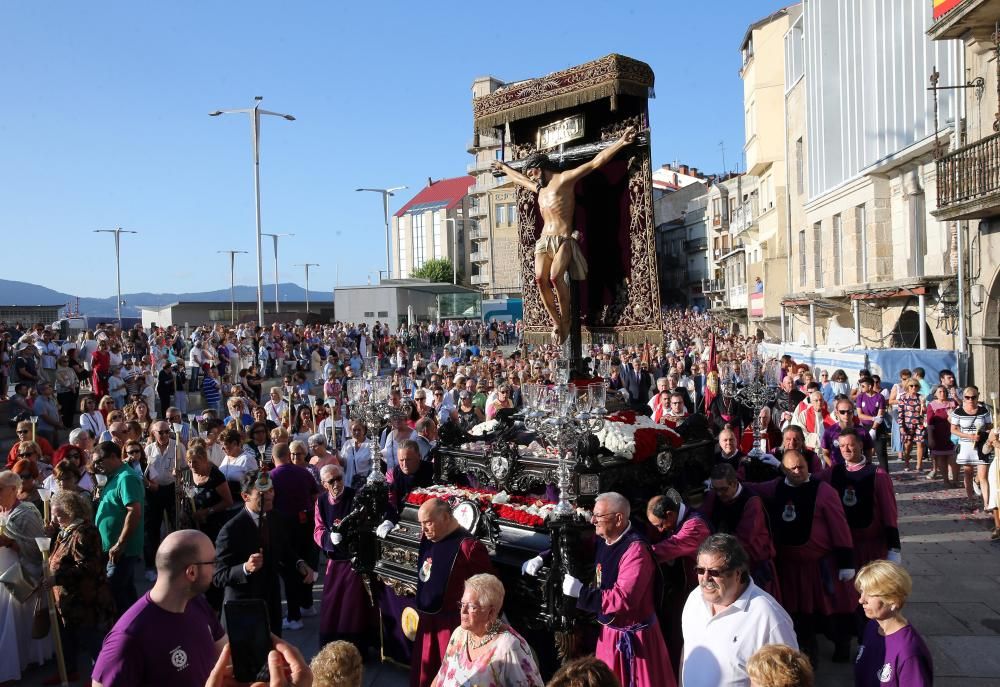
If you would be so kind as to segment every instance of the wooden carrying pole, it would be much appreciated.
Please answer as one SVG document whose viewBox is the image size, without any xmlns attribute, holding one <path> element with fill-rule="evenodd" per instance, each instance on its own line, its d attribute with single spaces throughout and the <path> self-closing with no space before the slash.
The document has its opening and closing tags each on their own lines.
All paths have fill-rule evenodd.
<svg viewBox="0 0 1000 687">
<path fill-rule="evenodd" d="M 69 682 L 61 638 L 53 589 L 49 588 L 46 593 L 50 620 L 56 653 L 58 671 L 61 685 L 68 686 Z M 49 559 L 50 539 L 46 537 L 37 537 L 36 542 L 43 558 L 43 579 L 49 579 L 50 573 L 48 563 Z"/>
</svg>

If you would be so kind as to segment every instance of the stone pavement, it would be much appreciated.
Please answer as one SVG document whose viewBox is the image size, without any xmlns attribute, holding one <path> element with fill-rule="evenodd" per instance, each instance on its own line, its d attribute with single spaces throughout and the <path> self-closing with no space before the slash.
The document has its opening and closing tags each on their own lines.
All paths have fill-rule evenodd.
<svg viewBox="0 0 1000 687">
<path fill-rule="evenodd" d="M 989 538 L 993 520 L 988 515 L 974 511 L 962 488 L 944 489 L 939 480 L 929 481 L 910 473 L 900 473 L 901 464 L 893 462 L 892 467 L 900 516 L 903 562 L 913 577 L 914 591 L 903 612 L 925 639 L 935 659 L 935 687 L 974 687 L 1000 684 L 1000 542 L 993 544 Z M 817 687 L 842 687 L 853 683 L 852 665 L 831 663 L 832 644 L 824 641 L 821 645 L 821 663 L 817 678 Z M 382 687 L 403 687 L 408 684 L 408 669 L 391 664 L 369 661 L 365 668 L 364 684 Z M 301 631 L 284 633 L 309 659 L 317 652 L 318 618 L 304 618 L 305 626 Z M 42 678 L 55 672 L 53 661 L 47 667 L 30 669 L 21 683 L 27 687 L 41 686 Z M 315 589 L 318 609 L 320 588 Z"/>
</svg>

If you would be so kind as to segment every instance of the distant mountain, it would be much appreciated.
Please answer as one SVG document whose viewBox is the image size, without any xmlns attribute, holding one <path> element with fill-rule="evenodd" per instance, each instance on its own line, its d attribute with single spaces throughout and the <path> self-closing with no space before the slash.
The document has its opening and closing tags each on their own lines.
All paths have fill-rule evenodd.
<svg viewBox="0 0 1000 687">
<path fill-rule="evenodd" d="M 76 296 L 59 292 L 40 285 L 0 279 L 0 305 L 38 305 L 75 304 Z M 228 302 L 230 298 L 229 288 L 214 291 L 191 293 L 163 293 L 157 294 L 145 292 L 121 294 L 125 304 L 122 309 L 122 316 L 139 317 L 140 313 L 140 306 L 160 306 L 179 301 L 213 301 Z M 110 316 L 116 313 L 115 295 L 107 298 L 80 298 L 79 305 L 81 313 L 91 316 Z M 293 283 L 280 283 L 279 290 L 281 301 L 306 301 L 305 289 Z M 236 301 L 256 301 L 256 287 L 238 285 L 234 288 Z M 313 302 L 332 302 L 333 293 L 309 291 L 309 299 Z M 274 300 L 274 284 L 264 284 L 264 301 Z"/>
</svg>

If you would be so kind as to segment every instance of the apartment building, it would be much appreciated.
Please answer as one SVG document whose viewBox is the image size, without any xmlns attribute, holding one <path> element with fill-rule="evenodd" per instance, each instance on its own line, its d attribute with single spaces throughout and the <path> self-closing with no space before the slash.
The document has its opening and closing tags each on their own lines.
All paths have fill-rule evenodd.
<svg viewBox="0 0 1000 687">
<path fill-rule="evenodd" d="M 789 207 L 792 258 L 789 287 L 782 301 L 787 318 L 783 339 L 811 345 L 934 348 L 955 348 L 954 329 L 940 310 L 941 295 L 955 288 L 955 242 L 949 228 L 934 216 L 937 176 L 934 159 L 935 144 L 948 136 L 946 123 L 955 117 L 955 99 L 952 91 L 941 91 L 938 100 L 939 124 L 935 125 L 934 95 L 926 89 L 935 64 L 944 73 L 951 73 L 956 52 L 953 46 L 932 42 L 925 34 L 931 22 L 926 0 L 856 3 L 833 0 L 803 0 L 800 16 L 792 17 L 783 37 L 786 69 L 784 145 L 789 152 L 786 174 L 791 184 Z"/>
<path fill-rule="evenodd" d="M 474 265 L 471 261 L 469 230 L 475 223 L 470 219 L 471 205 L 468 193 L 473 178 L 468 176 L 431 181 L 393 215 L 390 228 L 390 254 L 393 278 L 407 279 L 430 259 L 449 259 L 465 276 L 464 284 L 468 284 Z"/>
<path fill-rule="evenodd" d="M 707 224 L 707 200 L 708 188 L 704 182 L 694 178 L 693 182 L 681 184 L 668 177 L 666 183 L 656 195 L 653 204 L 657 261 L 661 303 L 666 306 L 697 306 L 705 309 L 708 305 L 702 291 L 703 281 L 708 275 L 707 254 L 708 245 Z"/>
<path fill-rule="evenodd" d="M 954 55 L 950 63 L 937 63 L 937 85 L 949 89 L 937 91 L 939 109 L 949 113 L 947 97 L 957 93 L 956 114 L 939 118 L 942 126 L 951 126 L 952 136 L 939 136 L 939 143 L 950 143 L 949 147 L 941 147 L 933 164 L 937 184 L 929 194 L 931 213 L 954 243 L 955 289 L 945 288 L 935 310 L 939 320 L 955 332 L 956 347 L 962 350 L 965 341 L 970 355 L 969 375 L 974 382 L 993 390 L 1000 376 L 1000 132 L 1000 47 L 994 34 L 1000 19 L 1000 2 L 983 0 L 933 0 L 933 23 L 927 30 L 927 37 L 944 52 Z"/>
</svg>

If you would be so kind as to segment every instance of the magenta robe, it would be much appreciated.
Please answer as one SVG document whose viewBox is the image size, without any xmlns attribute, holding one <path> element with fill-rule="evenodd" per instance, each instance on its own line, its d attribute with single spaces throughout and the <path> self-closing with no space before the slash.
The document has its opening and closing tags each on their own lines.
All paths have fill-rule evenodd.
<svg viewBox="0 0 1000 687">
<path fill-rule="evenodd" d="M 366 646 L 367 635 L 372 625 L 372 603 L 361 578 L 353 569 L 345 546 L 333 546 L 330 535 L 339 521 L 350 513 L 354 492 L 348 486 L 335 504 L 328 493 L 319 494 L 314 509 L 314 542 L 327 554 L 328 558 L 323 587 L 320 616 L 320 648 L 330 641 L 341 639 L 354 642 L 360 649 Z"/>
<path fill-rule="evenodd" d="M 645 543 L 636 540 L 622 553 L 616 582 L 611 589 L 592 591 L 593 595 L 600 594 L 600 612 L 613 618 L 612 626 L 602 624 L 601 633 L 597 643 L 596 656 L 610 667 L 624 687 L 628 687 L 627 677 L 628 671 L 624 657 L 615 647 L 621 632 L 615 628 L 647 623 L 651 617 L 655 618 L 654 596 L 656 564 Z M 647 627 L 636 632 L 634 646 L 635 659 L 632 668 L 632 684 L 636 687 L 674 687 L 677 683 L 659 624 L 654 622 Z M 581 594 L 582 603 L 585 595 Z"/>
</svg>

